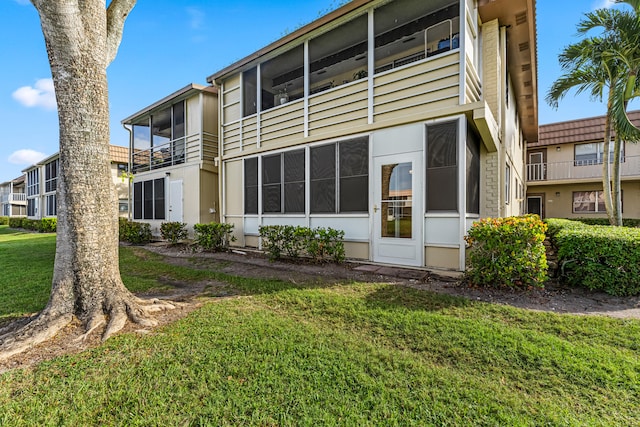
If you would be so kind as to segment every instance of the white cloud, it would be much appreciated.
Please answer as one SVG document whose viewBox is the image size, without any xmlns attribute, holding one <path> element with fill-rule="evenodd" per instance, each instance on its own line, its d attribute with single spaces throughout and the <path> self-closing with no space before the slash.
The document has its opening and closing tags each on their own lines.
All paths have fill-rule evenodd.
<svg viewBox="0 0 640 427">
<path fill-rule="evenodd" d="M 56 109 L 56 102 L 54 86 L 51 78 L 37 80 L 34 86 L 22 86 L 12 93 L 14 99 L 26 107 L 41 107 L 48 110 L 52 110 Z"/>
<path fill-rule="evenodd" d="M 36 163 L 46 157 L 46 154 L 30 149 L 22 149 L 14 152 L 8 157 L 8 161 L 13 164 L 22 165 L 26 165 L 28 166 Z"/>
<path fill-rule="evenodd" d="M 593 2 L 593 5 L 592 10 L 606 8 L 610 8 L 615 5 L 615 1 L 613 0 L 599 0 L 595 2 Z"/>
</svg>

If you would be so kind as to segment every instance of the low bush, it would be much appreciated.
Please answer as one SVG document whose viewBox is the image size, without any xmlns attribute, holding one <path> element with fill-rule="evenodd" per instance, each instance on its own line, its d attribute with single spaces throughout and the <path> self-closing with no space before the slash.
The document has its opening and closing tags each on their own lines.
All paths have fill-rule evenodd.
<svg viewBox="0 0 640 427">
<path fill-rule="evenodd" d="M 600 290 L 612 295 L 621 296 L 640 295 L 640 229 L 635 228 L 587 225 L 580 222 L 561 219 L 546 219 L 549 226 L 549 234 L 553 243 L 558 249 L 558 258 L 561 280 L 571 285 L 587 287 L 592 290 Z"/>
<path fill-rule="evenodd" d="M 25 218 L 23 218 L 21 222 L 21 228 L 32 231 L 39 231 L 40 229 L 40 220 L 31 219 Z"/>
<path fill-rule="evenodd" d="M 533 286 L 542 288 L 547 278 L 547 270 L 546 253 L 544 245 L 546 226 L 537 215 L 529 215 L 521 217 L 491 218 L 484 219 L 474 223 L 465 239 L 470 248 L 467 269 L 465 276 L 469 282 L 476 285 L 486 286 L 527 287 Z"/>
<path fill-rule="evenodd" d="M 42 233 L 49 233 L 56 232 L 57 226 L 57 218 L 42 218 L 39 222 L 38 227 L 38 231 Z"/>
<path fill-rule="evenodd" d="M 262 246 L 271 261 L 287 256 L 294 259 L 303 256 L 308 256 L 317 261 L 328 261 L 343 262 L 345 258 L 345 253 L 343 240 L 344 236 L 344 231 L 321 227 L 313 229 L 306 227 L 286 225 L 276 225 L 272 226 L 261 226 L 259 230 L 262 241 Z"/>
<path fill-rule="evenodd" d="M 176 244 L 179 242 L 188 238 L 187 224 L 180 222 L 163 222 L 160 227 L 161 236 L 171 244 Z"/>
<path fill-rule="evenodd" d="M 0 216 L 0 225 L 8 225 L 9 223 L 9 217 L 5 216 Z"/>
<path fill-rule="evenodd" d="M 229 247 L 229 242 L 237 240 L 232 234 L 234 226 L 233 224 L 211 222 L 207 224 L 194 224 L 194 239 L 197 248 L 204 251 L 215 252 L 227 251 Z"/>
<path fill-rule="evenodd" d="M 152 238 L 151 229 L 150 224 L 131 221 L 124 218 L 119 218 L 119 240 L 131 243 L 132 244 L 145 244 L 150 242 Z"/>
<path fill-rule="evenodd" d="M 10 217 L 9 220 L 8 224 L 10 228 L 22 228 L 22 220 L 27 218 L 19 217 Z"/>
<path fill-rule="evenodd" d="M 610 224 L 608 218 L 576 218 L 572 221 L 578 221 L 585 224 L 590 225 L 596 225 L 609 226 Z M 630 218 L 623 218 L 623 226 L 628 227 L 640 227 L 640 219 Z"/>
</svg>

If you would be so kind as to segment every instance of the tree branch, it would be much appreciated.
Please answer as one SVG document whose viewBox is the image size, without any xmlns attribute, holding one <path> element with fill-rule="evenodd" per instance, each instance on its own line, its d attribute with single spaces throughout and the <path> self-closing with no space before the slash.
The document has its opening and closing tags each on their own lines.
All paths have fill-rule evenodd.
<svg viewBox="0 0 640 427">
<path fill-rule="evenodd" d="M 136 4 L 136 0 L 112 0 L 107 9 L 107 38 L 106 55 L 107 53 L 106 64 L 108 65 L 114 60 L 121 42 L 122 38 L 125 21 L 128 15 Z"/>
</svg>

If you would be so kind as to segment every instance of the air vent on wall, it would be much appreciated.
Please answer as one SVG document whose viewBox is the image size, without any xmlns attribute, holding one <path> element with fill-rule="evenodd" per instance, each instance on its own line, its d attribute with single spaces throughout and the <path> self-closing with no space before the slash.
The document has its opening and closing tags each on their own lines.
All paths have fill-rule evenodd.
<svg viewBox="0 0 640 427">
<path fill-rule="evenodd" d="M 530 81 L 525 81 L 524 83 L 524 87 L 530 87 L 532 84 L 532 82 Z"/>
<path fill-rule="evenodd" d="M 523 64 L 521 67 L 522 72 L 525 72 L 530 71 L 531 67 L 531 64 Z"/>
<path fill-rule="evenodd" d="M 525 51 L 529 49 L 529 42 L 519 43 L 519 50 L 520 52 Z"/>
<path fill-rule="evenodd" d="M 520 25 L 526 23 L 527 21 L 527 13 L 526 11 L 515 15 L 516 25 Z"/>
</svg>

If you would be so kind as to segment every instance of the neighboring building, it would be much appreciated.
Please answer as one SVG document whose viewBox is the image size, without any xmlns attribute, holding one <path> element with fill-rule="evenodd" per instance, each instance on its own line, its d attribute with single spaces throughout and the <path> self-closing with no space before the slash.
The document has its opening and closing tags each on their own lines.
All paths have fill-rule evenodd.
<svg viewBox="0 0 640 427">
<path fill-rule="evenodd" d="M 26 216 L 27 212 L 27 202 L 25 190 L 25 175 L 0 184 L 0 216 L 15 217 L 22 216 Z"/>
<path fill-rule="evenodd" d="M 222 221 L 233 224 L 238 244 L 259 247 L 259 226 L 273 223 L 344 229 L 347 257 L 382 263 L 457 270 L 465 269 L 465 232 L 480 217 L 521 214 L 524 196 L 524 155 L 526 141 L 537 141 L 537 98 L 535 0 L 355 0 L 207 78 L 219 88 Z"/>
<path fill-rule="evenodd" d="M 23 170 L 26 178 L 26 216 L 31 219 L 38 219 L 57 216 L 57 197 L 58 179 L 60 168 L 59 153 L 56 153 Z M 128 213 L 128 204 L 129 192 L 128 179 L 123 175 L 128 169 L 128 148 L 110 145 L 110 155 L 112 178 L 117 191 L 120 216 L 126 217 Z"/>
<path fill-rule="evenodd" d="M 539 126 L 539 142 L 528 142 L 527 157 L 527 211 L 546 217 L 567 218 L 590 217 L 606 217 L 606 211 L 604 206 L 602 178 L 603 169 L 602 165 L 605 116 L 589 118 Z M 640 145 L 624 141 L 621 156 L 621 164 L 622 213 L 624 218 L 640 218 Z M 628 113 L 629 118 L 636 126 L 640 126 L 640 110 Z M 611 144 L 611 154 L 613 150 L 613 139 Z"/>
<path fill-rule="evenodd" d="M 218 154 L 218 108 L 217 91 L 214 87 L 191 84 L 123 120 L 122 124 L 130 131 L 131 170 L 133 174 L 132 191 L 133 208 L 132 219 L 150 223 L 154 234 L 159 235 L 161 222 L 185 222 L 191 232 L 195 223 L 206 223 L 219 220 L 218 209 L 218 168 L 216 158 Z"/>
</svg>

